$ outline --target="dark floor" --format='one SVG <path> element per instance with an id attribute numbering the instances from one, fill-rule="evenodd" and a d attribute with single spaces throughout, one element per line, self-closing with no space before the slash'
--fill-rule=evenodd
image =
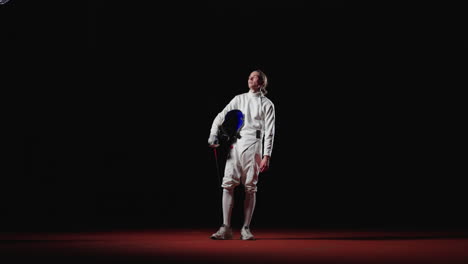
<path id="1" fill-rule="evenodd" d="M 198 263 L 352 263 L 464 263 L 468 263 L 468 233 L 463 231 L 421 231 L 343 230 L 273 230 L 261 229 L 253 230 L 257 241 L 239 241 L 239 230 L 234 230 L 235 240 L 219 241 L 210 240 L 209 236 L 216 230 L 198 229 L 153 229 L 151 230 L 125 230 L 90 232 L 16 232 L 0 234 L 0 263 Z"/>

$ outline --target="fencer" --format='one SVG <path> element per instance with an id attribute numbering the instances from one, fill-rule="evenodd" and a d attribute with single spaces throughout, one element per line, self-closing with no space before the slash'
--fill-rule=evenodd
<path id="1" fill-rule="evenodd" d="M 222 202 L 223 222 L 222 226 L 209 238 L 217 240 L 225 240 L 233 238 L 231 223 L 231 219 L 234 199 L 234 188 L 241 184 L 245 187 L 244 214 L 244 221 L 242 226 L 240 239 L 245 240 L 256 240 L 250 229 L 251 222 L 256 203 L 257 184 L 259 179 L 259 173 L 266 171 L 269 167 L 273 147 L 275 132 L 275 107 L 272 101 L 266 97 L 268 80 L 264 72 L 260 70 L 256 70 L 250 73 L 248 80 L 248 92 L 236 95 L 214 119 L 210 131 L 208 142 L 209 146 L 214 148 L 219 146 L 218 132 L 220 127 L 223 123 L 227 113 L 232 110 L 240 110 L 244 116 L 244 122 L 242 127 L 239 132 L 239 137 L 230 147 L 230 152 L 226 160 L 225 168 L 221 187 L 223 188 Z"/>

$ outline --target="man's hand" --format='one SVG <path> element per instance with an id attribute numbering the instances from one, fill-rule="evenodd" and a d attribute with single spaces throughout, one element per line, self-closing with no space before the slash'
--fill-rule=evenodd
<path id="1" fill-rule="evenodd" d="M 209 147 L 214 148 L 215 148 L 219 147 L 219 143 L 217 135 L 210 135 L 209 139 L 208 140 Z"/>
<path id="2" fill-rule="evenodd" d="M 270 157 L 270 156 L 265 155 L 262 160 L 260 164 L 260 172 L 263 172 L 269 169 Z"/>

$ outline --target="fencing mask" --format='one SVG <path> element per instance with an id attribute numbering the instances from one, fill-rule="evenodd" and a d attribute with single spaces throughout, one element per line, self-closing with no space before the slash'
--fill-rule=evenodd
<path id="1" fill-rule="evenodd" d="M 230 111 L 226 114 L 225 119 L 223 123 L 219 128 L 218 133 L 219 133 L 218 137 L 221 141 L 225 142 L 229 145 L 233 144 L 236 140 L 240 138 L 240 134 L 239 133 L 244 124 L 244 117 L 243 113 L 239 110 L 235 109 Z"/>

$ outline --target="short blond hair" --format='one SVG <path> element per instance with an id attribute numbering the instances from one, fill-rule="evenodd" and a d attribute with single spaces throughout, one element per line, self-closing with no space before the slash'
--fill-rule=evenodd
<path id="1" fill-rule="evenodd" d="M 263 94 L 267 94 L 269 92 L 266 89 L 266 88 L 268 84 L 268 80 L 267 76 L 262 70 L 258 69 L 253 71 L 254 72 L 258 72 L 262 81 L 262 84 L 260 89 Z"/>

